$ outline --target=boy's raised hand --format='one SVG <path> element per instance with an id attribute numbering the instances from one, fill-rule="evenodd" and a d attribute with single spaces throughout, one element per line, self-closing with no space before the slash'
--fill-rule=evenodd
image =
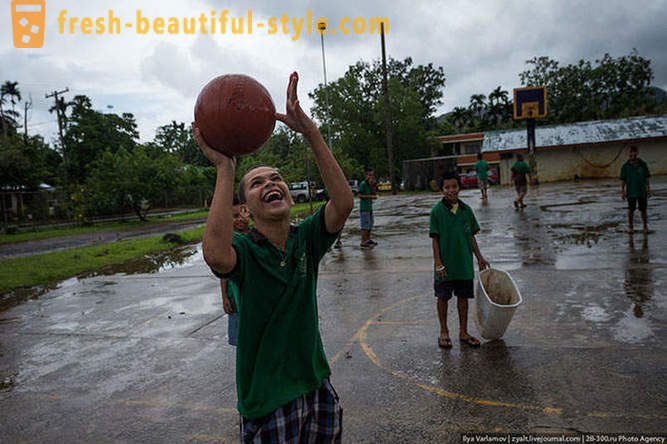
<path id="1" fill-rule="evenodd" d="M 202 136 L 200 131 L 195 122 L 192 122 L 191 125 L 195 141 L 204 154 L 207 159 L 215 166 L 221 165 L 227 160 L 231 161 L 234 166 L 236 164 L 235 159 L 228 156 L 210 147 L 205 141 Z"/>
<path id="2" fill-rule="evenodd" d="M 290 76 L 287 91 L 286 114 L 276 113 L 275 115 L 277 119 L 284 123 L 294 131 L 304 134 L 313 129 L 314 125 L 312 121 L 301 108 L 297 95 L 298 75 L 295 71 Z"/>

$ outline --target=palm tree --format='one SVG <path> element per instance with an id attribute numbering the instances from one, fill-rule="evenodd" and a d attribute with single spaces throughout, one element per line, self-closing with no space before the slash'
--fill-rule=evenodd
<path id="1" fill-rule="evenodd" d="M 495 126 L 499 125 L 502 121 L 511 116 L 506 115 L 509 109 L 509 96 L 508 91 L 502 90 L 501 86 L 497 86 L 488 96 L 490 107 L 490 119 Z"/>
<path id="2" fill-rule="evenodd" d="M 473 94 L 470 98 L 469 110 L 473 119 L 476 119 L 475 125 L 478 129 L 483 126 L 485 116 L 487 112 L 486 96 L 483 94 Z"/>
<path id="3" fill-rule="evenodd" d="M 469 110 L 463 107 L 455 107 L 451 114 L 451 120 L 453 124 L 454 124 L 458 131 L 461 131 L 468 123 L 470 119 L 470 115 Z"/>
<path id="4" fill-rule="evenodd" d="M 7 123 L 6 119 L 10 119 L 9 114 L 11 114 L 11 118 L 15 125 L 15 119 L 18 115 L 15 110 L 15 106 L 21 99 L 21 94 L 17 87 L 18 82 L 6 81 L 0 88 L 0 120 L 2 120 L 3 137 L 7 138 Z M 7 104 L 7 97 L 12 106 L 12 112 L 4 111 L 2 105 Z"/>

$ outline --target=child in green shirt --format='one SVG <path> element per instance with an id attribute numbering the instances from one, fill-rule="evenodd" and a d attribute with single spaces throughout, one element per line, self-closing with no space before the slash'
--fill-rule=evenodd
<path id="1" fill-rule="evenodd" d="M 488 174 L 489 166 L 488 162 L 484 161 L 482 157 L 482 153 L 478 153 L 477 157 L 478 159 L 474 166 L 477 176 L 478 181 L 478 185 L 481 191 L 482 199 L 487 199 L 488 179 Z"/>
<path id="2" fill-rule="evenodd" d="M 523 159 L 522 154 L 516 154 L 517 160 L 511 167 L 512 177 L 518 197 L 514 202 L 514 207 L 518 209 L 526 206 L 523 201 L 523 199 L 527 192 L 527 175 L 532 180 L 532 176 L 530 168 Z"/>
<path id="3" fill-rule="evenodd" d="M 233 159 L 208 147 L 197 127 L 193 124 L 195 140 L 217 171 L 216 185 L 203 239 L 204 258 L 216 276 L 232 281 L 238 286 L 237 309 L 239 313 L 236 377 L 239 412 L 241 416 L 241 442 L 274 442 L 278 436 L 281 441 L 302 442 L 315 435 L 324 442 L 340 442 L 342 434 L 342 412 L 337 395 L 329 382 L 330 370 L 323 348 L 319 330 L 316 289 L 319 262 L 337 237 L 354 205 L 352 193 L 344 174 L 328 148 L 317 127 L 301 108 L 297 96 L 298 75 L 294 72 L 290 77 L 287 93 L 287 114 L 276 113 L 276 118 L 303 135 L 311 148 L 330 198 L 326 205 L 296 226 L 290 225 L 290 209 L 294 204 L 287 185 L 276 169 L 268 166 L 255 167 L 246 172 L 239 185 L 239 200 L 247 205 L 254 225 L 248 234 L 234 233 L 231 209 L 236 165 Z"/>
<path id="4" fill-rule="evenodd" d="M 634 212 L 638 203 L 643 222 L 643 229 L 644 233 L 648 233 L 647 218 L 647 200 L 651 193 L 649 180 L 650 174 L 647 163 L 638 157 L 638 150 L 636 146 L 631 146 L 628 150 L 628 156 L 629 160 L 622 166 L 620 176 L 622 186 L 621 195 L 624 201 L 627 197 L 628 205 L 628 232 L 632 234 L 634 231 Z"/>
<path id="5" fill-rule="evenodd" d="M 471 208 L 457 198 L 462 184 L 457 173 L 446 173 L 443 178 L 441 189 L 444 197 L 431 209 L 429 235 L 432 239 L 435 274 L 434 288 L 437 299 L 437 312 L 440 325 L 439 346 L 445 348 L 451 348 L 452 344 L 447 326 L 447 312 L 448 300 L 456 294 L 460 329 L 459 336 L 460 342 L 471 347 L 479 347 L 480 343 L 478 339 L 470 335 L 467 329 L 468 299 L 474 298 L 474 290 L 473 286 L 474 272 L 472 254 L 476 256 L 480 271 L 489 266 L 479 250 L 475 237 L 480 228 Z"/>

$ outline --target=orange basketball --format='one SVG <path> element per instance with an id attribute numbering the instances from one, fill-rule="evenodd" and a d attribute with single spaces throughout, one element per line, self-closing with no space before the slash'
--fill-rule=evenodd
<path id="1" fill-rule="evenodd" d="M 254 79 L 248 76 L 239 74 L 229 74 L 213 78 L 200 92 L 195 105 L 194 114 L 196 124 L 199 128 L 202 136 L 209 146 L 230 156 L 241 156 L 250 154 L 259 149 L 268 139 L 271 135 L 275 126 L 275 107 L 272 99 L 266 88 Z"/>

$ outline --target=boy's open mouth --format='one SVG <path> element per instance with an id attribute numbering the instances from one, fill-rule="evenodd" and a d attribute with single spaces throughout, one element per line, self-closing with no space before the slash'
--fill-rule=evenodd
<path id="1" fill-rule="evenodd" d="M 265 194 L 263 200 L 267 203 L 271 203 L 271 202 L 283 200 L 283 193 L 278 190 L 272 190 Z"/>

